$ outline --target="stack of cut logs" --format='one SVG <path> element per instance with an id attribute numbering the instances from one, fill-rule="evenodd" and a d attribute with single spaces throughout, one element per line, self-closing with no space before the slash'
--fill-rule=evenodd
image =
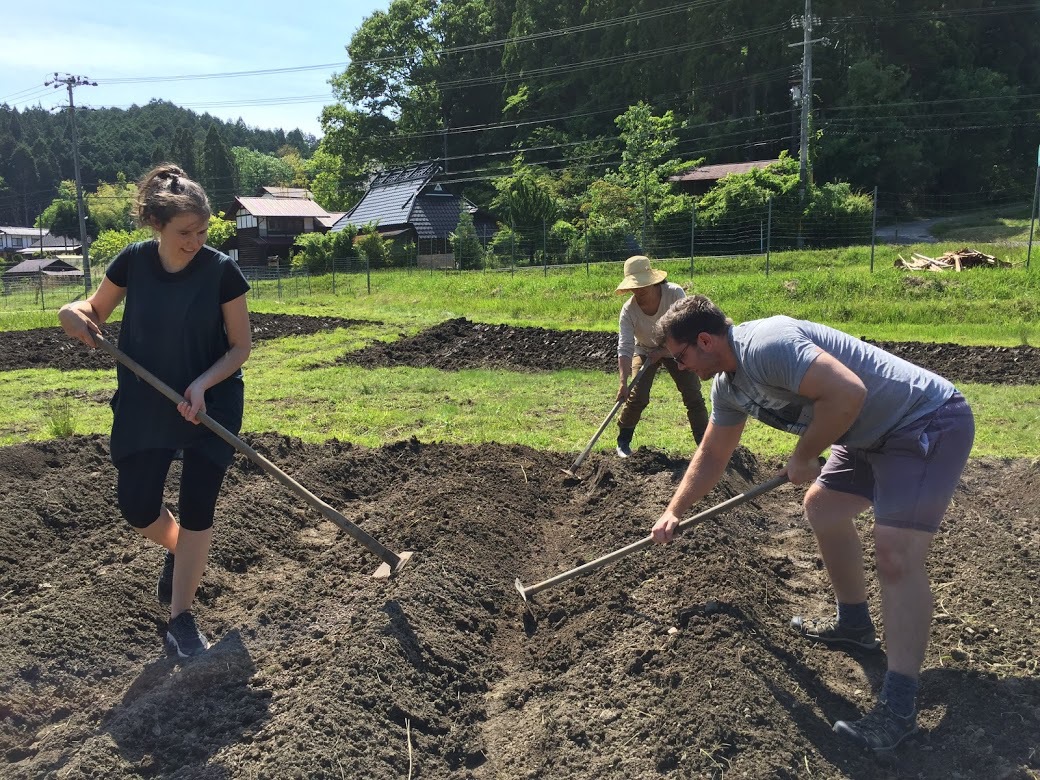
<path id="1" fill-rule="evenodd" d="M 947 252 L 935 259 L 919 253 L 912 253 L 911 260 L 906 260 L 900 254 L 894 264 L 896 268 L 903 268 L 909 270 L 918 270 L 939 271 L 954 270 L 958 272 L 965 268 L 982 267 L 1010 267 L 1011 263 L 997 259 L 993 256 L 968 248 L 964 248 L 954 252 Z"/>

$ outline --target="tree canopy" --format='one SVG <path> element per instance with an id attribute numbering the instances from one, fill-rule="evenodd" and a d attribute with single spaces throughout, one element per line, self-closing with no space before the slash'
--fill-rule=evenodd
<path id="1" fill-rule="evenodd" d="M 374 166 L 443 158 L 448 175 L 469 184 L 509 174 L 514 155 L 555 170 L 629 173 L 646 158 L 624 159 L 614 118 L 640 104 L 674 129 L 669 160 L 701 158 L 710 163 L 776 158 L 783 150 L 797 155 L 799 123 L 790 88 L 800 80 L 802 31 L 791 26 L 805 10 L 801 0 L 695 0 L 687 2 L 597 0 L 580 4 L 553 0 L 394 0 L 367 18 L 349 41 L 350 65 L 331 82 L 339 103 L 324 110 L 325 145 L 344 159 L 344 175 L 360 181 Z M 834 0 L 815 4 L 812 101 L 812 160 L 815 178 L 908 195 L 933 192 L 984 193 L 1022 180 L 1028 190 L 1038 122 L 1040 16 L 1028 5 L 966 0 L 939 5 L 913 0 L 890 0 L 876 5 Z"/>

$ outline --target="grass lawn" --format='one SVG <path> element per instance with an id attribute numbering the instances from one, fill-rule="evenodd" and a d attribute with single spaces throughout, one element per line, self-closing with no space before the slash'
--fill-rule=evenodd
<path id="1" fill-rule="evenodd" d="M 520 443 L 543 449 L 579 453 L 612 406 L 617 377 L 607 373 L 576 371 L 532 374 L 503 371 L 460 371 L 400 368 L 368 370 L 330 365 L 337 357 L 376 339 L 390 340 L 451 317 L 549 328 L 615 331 L 622 298 L 613 293 L 622 271 L 620 263 L 547 270 L 452 272 L 390 271 L 372 275 L 372 294 L 368 294 L 364 278 L 338 282 L 335 294 L 328 279 L 312 278 L 308 295 L 278 297 L 266 282 L 255 287 L 249 301 L 252 311 L 329 315 L 381 321 L 373 325 L 258 343 L 246 366 L 246 431 L 275 431 L 314 442 L 334 438 L 374 446 L 415 435 L 422 441 Z M 772 254 L 767 276 L 764 257 L 696 259 L 692 278 L 689 258 L 658 263 L 673 280 L 711 296 L 736 322 L 777 313 L 824 322 L 858 336 L 887 340 L 945 341 L 976 345 L 1040 344 L 1040 268 L 977 269 L 957 274 L 911 274 L 893 269 L 890 260 L 908 248 L 878 247 L 871 274 L 869 246 L 838 250 Z M 0 372 L 5 407 L 0 419 L 0 444 L 47 438 L 63 431 L 107 433 L 112 419 L 106 402 L 115 384 L 114 372 L 34 370 Z M 978 426 L 975 454 L 1034 458 L 1040 438 L 1040 386 L 964 385 L 962 389 L 975 408 Z M 661 377 L 634 443 L 689 454 L 692 444 L 678 396 L 667 377 Z M 743 442 L 761 456 L 783 455 L 793 446 L 793 438 L 751 421 Z M 57 326 L 55 311 L 0 309 L 0 330 Z M 612 446 L 612 427 L 601 438 L 600 449 Z M 990 245 L 978 249 L 1007 258 Z"/>

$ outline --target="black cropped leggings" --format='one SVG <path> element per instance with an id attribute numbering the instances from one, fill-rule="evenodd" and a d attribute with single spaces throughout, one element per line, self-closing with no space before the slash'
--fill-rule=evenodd
<path id="1" fill-rule="evenodd" d="M 146 528 L 158 519 L 162 507 L 165 481 L 176 450 L 169 449 L 152 449 L 135 453 L 115 463 L 118 470 L 117 494 L 120 510 L 129 524 L 137 529 Z M 193 531 L 203 531 L 212 528 L 216 503 L 227 469 L 196 449 L 187 448 L 183 452 L 182 473 L 179 496 L 179 521 L 182 528 Z"/>

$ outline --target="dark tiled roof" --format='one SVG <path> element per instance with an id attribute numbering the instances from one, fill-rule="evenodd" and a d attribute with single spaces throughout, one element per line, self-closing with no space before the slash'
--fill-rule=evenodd
<path id="1" fill-rule="evenodd" d="M 435 238 L 443 238 L 455 230 L 458 224 L 461 204 L 461 199 L 457 196 L 449 194 L 435 194 L 423 193 L 417 197 L 412 213 L 411 223 L 415 228 L 418 238 L 422 239 Z"/>
<path id="2" fill-rule="evenodd" d="M 59 259 L 46 258 L 44 259 L 33 259 L 25 260 L 10 268 L 5 271 L 6 274 L 38 273 L 42 271 L 65 272 L 73 272 L 82 273 L 79 269 Z"/>
<path id="3" fill-rule="evenodd" d="M 440 169 L 436 163 L 424 163 L 406 168 L 395 169 L 381 173 L 373 180 L 363 198 L 342 218 L 336 222 L 333 231 L 341 230 L 348 225 L 360 227 L 370 223 L 377 223 L 383 227 L 409 225 L 417 194 Z"/>

